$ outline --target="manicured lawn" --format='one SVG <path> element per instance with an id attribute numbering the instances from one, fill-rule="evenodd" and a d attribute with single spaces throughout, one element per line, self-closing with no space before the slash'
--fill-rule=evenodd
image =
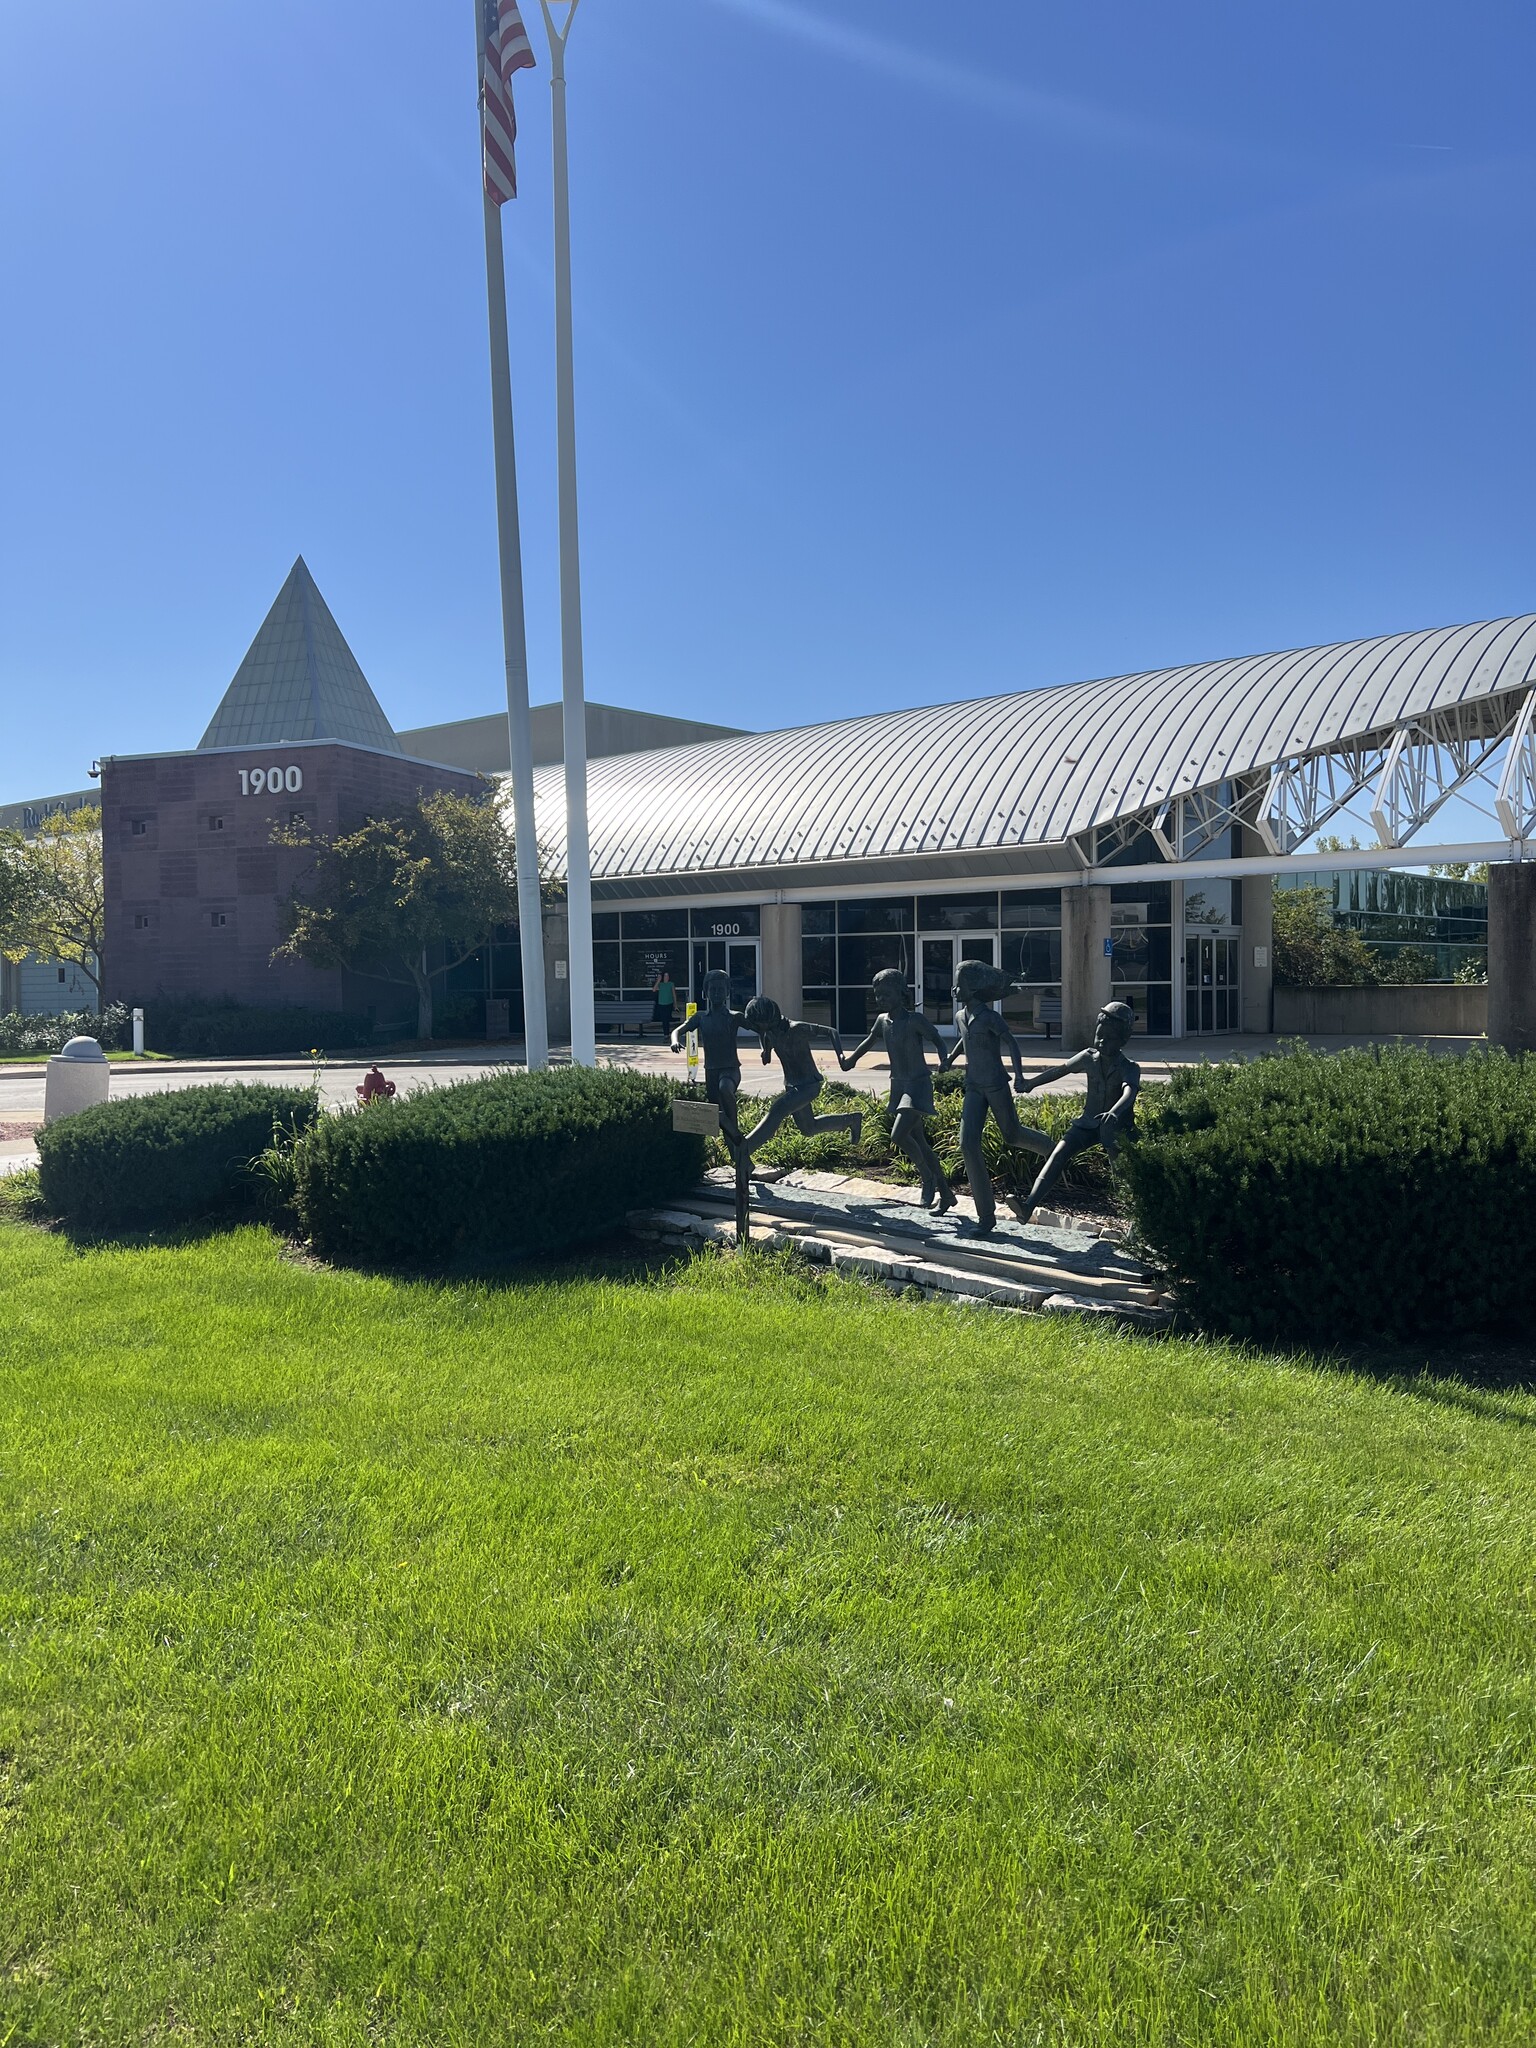
<path id="1" fill-rule="evenodd" d="M 1398 1385 L 1183 1341 L 1159 1344 L 916 1304 L 711 1262 L 675 1279 L 574 1278 L 508 1287 L 403 1285 L 304 1269 L 255 1230 L 181 1249 L 92 1252 L 0 1225 L 0 2043 L 651 2044 L 1528 2043 L 1536 2032 L 1536 1401 L 1427 1379 Z"/>

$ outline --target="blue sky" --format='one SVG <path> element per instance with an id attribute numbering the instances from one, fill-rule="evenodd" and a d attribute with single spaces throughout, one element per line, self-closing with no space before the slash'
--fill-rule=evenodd
<path id="1" fill-rule="evenodd" d="M 982 0 L 946 7 L 862 0 L 583 0 L 570 45 L 578 396 L 589 692 L 592 697 L 761 727 L 1535 608 L 1536 158 L 1529 118 L 1536 12 L 1514 0 L 1299 0 L 1281 9 L 1192 0 Z M 240 9 L 176 0 L 91 17 L 35 0 L 0 0 L 0 802 L 80 786 L 92 755 L 193 745 L 293 559 L 301 550 L 397 726 L 497 709 L 502 697 L 470 1 L 267 0 Z M 535 699 L 558 695 L 546 67 L 519 80 L 523 198 L 508 213 L 508 254 Z"/>

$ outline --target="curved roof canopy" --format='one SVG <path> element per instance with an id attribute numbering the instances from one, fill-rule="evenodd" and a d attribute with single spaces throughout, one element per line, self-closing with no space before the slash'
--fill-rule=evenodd
<path id="1" fill-rule="evenodd" d="M 1536 681 L 1536 614 L 1520 617 L 1053 687 L 594 761 L 589 772 L 589 821 L 594 881 L 717 875 L 729 871 L 1061 846 L 1084 831 L 1304 756 L 1368 740 L 1425 714 L 1473 708 Z M 555 768 L 537 778 L 541 854 L 558 869 L 564 862 L 564 786 Z"/>

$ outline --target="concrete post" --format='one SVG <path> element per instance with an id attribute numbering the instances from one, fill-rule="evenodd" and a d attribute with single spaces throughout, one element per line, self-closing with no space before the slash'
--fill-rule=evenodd
<path id="1" fill-rule="evenodd" d="M 1489 867 L 1488 929 L 1488 1038 L 1512 1051 L 1536 1051 L 1536 862 L 1495 862 Z"/>
<path id="2" fill-rule="evenodd" d="M 544 975 L 549 1043 L 569 1046 L 571 1025 L 568 917 L 562 904 L 543 911 L 543 939 Z"/>
<path id="3" fill-rule="evenodd" d="M 1097 1013 L 1111 998 L 1111 960 L 1105 949 L 1110 937 L 1110 888 L 1106 885 L 1068 885 L 1062 889 L 1062 1043 L 1065 1051 L 1075 1051 L 1091 1043 Z"/>
<path id="4" fill-rule="evenodd" d="M 761 911 L 761 992 L 775 1000 L 786 1017 L 799 1018 L 803 1002 L 802 961 L 802 912 L 799 903 L 763 904 Z"/>
<path id="5" fill-rule="evenodd" d="M 1241 880 L 1242 925 L 1241 934 L 1241 1011 L 1243 1032 L 1268 1034 L 1273 1028 L 1273 877 L 1266 875 L 1246 875 Z M 1242 854 L 1257 857 L 1266 850 L 1255 834 L 1244 829 L 1242 836 Z"/>

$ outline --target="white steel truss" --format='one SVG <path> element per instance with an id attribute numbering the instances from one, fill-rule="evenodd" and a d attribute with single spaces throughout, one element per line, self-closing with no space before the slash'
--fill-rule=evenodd
<path id="1" fill-rule="evenodd" d="M 1536 837 L 1536 691 L 1523 689 L 1421 715 L 1404 724 L 1282 760 L 1244 783 L 1225 778 L 1079 835 L 1073 849 L 1085 867 L 1118 866 L 1133 858 L 1137 841 L 1150 840 L 1164 864 L 1196 862 L 1232 826 L 1250 831 L 1271 857 L 1289 857 L 1359 798 L 1370 793 L 1370 816 L 1382 852 L 1402 851 L 1452 796 L 1489 818 L 1515 849 Z"/>

